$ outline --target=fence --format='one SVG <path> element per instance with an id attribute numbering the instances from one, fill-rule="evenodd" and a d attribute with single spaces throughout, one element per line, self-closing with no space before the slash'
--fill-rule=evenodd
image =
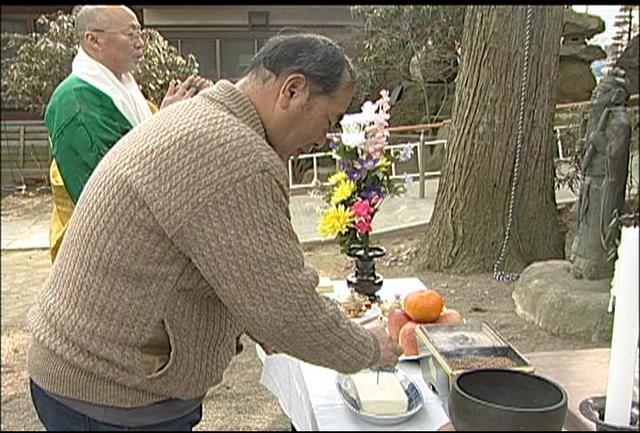
<path id="1" fill-rule="evenodd" d="M 413 181 L 416 177 L 421 178 L 436 177 L 440 175 L 440 170 L 435 170 L 429 171 L 425 169 L 427 156 L 424 151 L 424 146 L 446 146 L 446 140 L 437 140 L 425 141 L 423 133 L 419 135 L 411 134 L 394 134 L 389 141 L 393 143 L 384 147 L 392 152 L 398 152 L 407 145 L 412 148 L 412 157 L 407 161 L 403 163 L 401 168 L 395 161 L 391 166 L 391 179 L 404 179 L 410 177 Z M 328 178 L 328 173 L 320 173 L 318 160 L 333 160 L 332 152 L 328 152 L 320 152 L 300 155 L 296 158 L 291 158 L 288 162 L 289 186 L 292 191 L 303 189 L 309 189 L 324 185 L 329 185 Z M 296 183 L 294 179 L 294 161 L 303 161 L 308 159 L 312 160 L 312 170 L 313 175 L 311 181 L 304 183 Z M 331 173 L 335 169 L 339 168 L 339 161 L 335 160 L 329 164 L 325 164 L 324 167 L 331 167 Z M 415 167 L 413 171 L 409 169 Z"/>
<path id="2" fill-rule="evenodd" d="M 399 170 L 395 162 L 392 166 L 391 179 L 404 179 L 409 176 L 413 180 L 419 179 L 419 197 L 424 199 L 424 180 L 428 178 L 437 177 L 441 174 L 440 170 L 427 170 L 429 155 L 435 152 L 424 152 L 430 146 L 434 148 L 441 146 L 446 149 L 446 140 L 441 139 L 425 141 L 423 133 L 419 135 L 403 134 L 402 136 L 391 134 L 394 144 L 388 145 L 384 148 L 393 152 L 409 144 L 413 149 L 413 156 L 405 165 L 411 165 L 412 161 L 416 167 L 415 171 Z M 289 186 L 292 191 L 301 190 L 306 190 L 329 185 L 327 173 L 320 173 L 318 160 L 333 158 L 330 151 L 298 155 L 297 160 L 311 159 L 313 174 L 310 182 L 298 183 L 294 182 L 293 169 L 294 158 L 288 161 Z M 569 161 L 575 148 L 574 143 L 580 129 L 580 125 L 576 124 L 562 125 L 554 127 L 554 134 L 557 147 L 555 157 L 555 161 Z M 331 163 L 332 169 L 339 167 L 339 161 Z M 398 140 L 401 136 L 405 140 Z"/>
<path id="3" fill-rule="evenodd" d="M 15 189 L 15 187 L 40 182 L 48 184 L 48 170 L 51 159 L 50 146 L 47 131 L 43 120 L 35 121 L 4 121 L 0 122 L 1 154 L 1 183 L 3 189 Z"/>
<path id="4" fill-rule="evenodd" d="M 36 183 L 48 184 L 48 169 L 51 159 L 50 146 L 44 121 L 1 121 L 2 189 L 13 189 Z M 393 151 L 409 144 L 414 150 L 412 158 L 400 168 L 396 163 L 392 164 L 392 179 L 402 179 L 409 177 L 413 180 L 419 179 L 420 197 L 424 197 L 424 179 L 440 176 L 440 169 L 431 169 L 439 163 L 431 164 L 429 160 L 435 154 L 434 149 L 442 147 L 441 156 L 446 148 L 446 140 L 424 140 L 424 130 L 445 125 L 450 121 L 444 121 L 436 124 L 426 125 L 406 126 L 391 128 L 390 144 L 386 148 Z M 288 161 L 289 186 L 292 191 L 302 191 L 328 184 L 328 176 L 338 165 L 337 160 L 322 164 L 318 162 L 324 159 L 333 160 L 331 152 L 320 152 L 301 155 Z M 557 146 L 555 157 L 557 161 L 563 162 L 568 161 L 575 150 L 574 142 L 583 132 L 578 124 L 554 126 L 554 133 Z M 311 166 L 305 170 L 311 170 L 310 182 L 298 182 L 294 175 L 294 165 L 306 160 L 311 160 Z M 406 134 L 410 131 L 421 131 L 421 134 Z M 637 111 L 639 106 L 629 107 L 631 111 Z M 430 152 L 424 151 L 431 148 Z"/>
<path id="5" fill-rule="evenodd" d="M 18 186 L 36 183 L 48 184 L 48 169 L 51 159 L 50 146 L 44 121 L 2 121 L 1 125 L 2 189 L 14 189 Z M 440 176 L 440 170 L 427 169 L 429 165 L 428 158 L 436 152 L 424 150 L 443 146 L 446 150 L 446 140 L 424 140 L 424 134 L 399 134 L 393 133 L 387 148 L 392 151 L 399 150 L 408 144 L 413 150 L 413 157 L 400 167 L 396 163 L 392 164 L 392 179 L 404 179 L 408 177 L 414 180 L 419 179 L 421 187 L 419 196 L 423 197 L 423 179 Z M 334 160 L 330 151 L 299 155 L 296 159 L 290 159 L 288 163 L 289 184 L 291 191 L 312 189 L 321 185 L 328 185 L 328 171 L 321 173 L 321 167 L 333 169 L 338 166 L 338 162 L 319 164 L 320 160 Z M 312 160 L 312 176 L 309 182 L 296 182 L 294 178 L 294 161 Z M 566 151 L 563 144 L 563 135 L 569 130 L 576 129 L 577 125 L 555 127 L 559 159 L 566 158 Z"/>

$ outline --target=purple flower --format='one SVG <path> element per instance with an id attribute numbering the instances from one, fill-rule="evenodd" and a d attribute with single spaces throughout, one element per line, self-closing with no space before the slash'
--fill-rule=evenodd
<path id="1" fill-rule="evenodd" d="M 329 145 L 330 147 L 333 151 L 337 151 L 339 146 L 339 138 L 334 135 L 330 137 L 332 138 L 331 139 Z"/>
<path id="2" fill-rule="evenodd" d="M 361 198 L 362 197 L 374 203 L 384 198 L 384 194 L 380 186 L 373 185 L 369 185 L 361 194 Z"/>
<path id="3" fill-rule="evenodd" d="M 378 161 L 378 159 L 374 158 L 371 154 L 367 154 L 365 158 L 360 158 L 358 161 L 360 165 L 362 168 L 362 172 L 364 172 L 368 170 L 374 169 Z"/>
<path id="4" fill-rule="evenodd" d="M 354 181 L 361 175 L 361 170 L 356 168 L 353 168 L 349 167 L 344 170 L 349 180 Z"/>
<path id="5" fill-rule="evenodd" d="M 412 144 L 408 144 L 403 147 L 401 153 L 400 151 L 399 159 L 401 162 L 405 162 L 412 158 L 413 152 L 413 146 L 410 145 Z"/>
<path id="6" fill-rule="evenodd" d="M 412 184 L 413 180 L 413 176 L 410 174 L 405 174 L 404 177 L 404 181 L 405 187 L 407 187 Z"/>

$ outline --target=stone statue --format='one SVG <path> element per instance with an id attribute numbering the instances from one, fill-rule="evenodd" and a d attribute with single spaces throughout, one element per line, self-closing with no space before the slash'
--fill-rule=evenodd
<path id="1" fill-rule="evenodd" d="M 593 92 L 591 99 L 591 110 L 583 143 L 585 147 L 582 168 L 583 183 L 580 190 L 577 213 L 578 225 L 571 252 L 572 272 L 573 277 L 594 280 L 609 278 L 613 275 L 613 264 L 620 233 L 616 224 L 611 224 L 616 215 L 623 213 L 628 170 L 631 127 L 626 106 L 629 95 L 629 82 L 623 69 L 615 68 L 610 74 L 603 78 Z"/>

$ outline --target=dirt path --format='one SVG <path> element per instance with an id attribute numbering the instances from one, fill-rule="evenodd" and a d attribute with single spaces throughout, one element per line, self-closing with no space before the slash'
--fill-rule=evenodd
<path id="1" fill-rule="evenodd" d="M 418 243 L 418 235 L 398 235 L 384 238 L 381 242 L 389 251 L 387 257 L 379 263 L 378 268 L 385 278 L 417 276 L 430 287 L 440 290 L 448 307 L 458 309 L 464 316 L 489 322 L 521 352 L 542 351 L 606 346 L 588 341 L 557 337 L 545 332 L 517 317 L 511 295 L 513 284 L 496 282 L 487 274 L 464 276 L 455 276 L 433 273 L 418 273 L 414 271 L 411 262 Z M 26 316 L 50 270 L 47 251 L 14 251 L 2 253 L 2 430 L 43 430 L 31 405 L 25 366 L 25 354 L 29 339 L 26 327 Z M 260 384 L 261 364 L 256 355 L 253 343 L 244 336 L 245 350 L 235 358 L 225 373 L 225 380 L 207 395 L 204 406 L 205 414 L 197 430 L 290 430 L 289 421 L 282 412 L 276 399 Z M 308 262 L 317 269 L 320 275 L 339 279 L 351 272 L 352 265 L 346 257 L 339 255 L 336 245 L 324 245 L 311 248 L 305 253 Z"/>

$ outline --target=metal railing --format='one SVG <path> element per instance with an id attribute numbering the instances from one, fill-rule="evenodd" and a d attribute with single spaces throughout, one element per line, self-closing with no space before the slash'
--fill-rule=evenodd
<path id="1" fill-rule="evenodd" d="M 299 155 L 295 158 L 290 158 L 288 162 L 288 166 L 289 186 L 292 191 L 303 189 L 312 189 L 321 186 L 329 186 L 328 180 L 321 181 L 319 178 L 318 165 L 318 159 L 333 159 L 332 152 L 327 152 L 319 152 Z M 396 161 L 391 163 L 391 179 L 405 179 L 409 177 L 413 180 L 418 177 L 422 182 L 423 178 L 440 176 L 441 171 L 424 171 L 425 163 L 424 146 L 446 146 L 446 140 L 441 139 L 437 140 L 424 141 L 424 134 L 420 134 L 418 141 L 408 141 L 397 144 L 392 144 L 385 146 L 385 151 L 395 152 L 400 150 L 407 146 L 411 146 L 413 154 L 411 158 L 404 163 L 409 163 L 415 156 L 417 160 L 418 171 L 412 172 L 399 172 Z M 312 159 L 313 176 L 310 182 L 306 183 L 294 183 L 294 174 L 293 164 L 295 160 Z M 335 169 L 339 170 L 339 160 L 334 160 Z"/>
<path id="2" fill-rule="evenodd" d="M 411 136 L 418 139 L 405 141 L 385 146 L 385 150 L 392 152 L 409 145 L 414 149 L 412 158 L 417 157 L 418 172 L 406 172 L 399 174 L 395 163 L 392 163 L 391 179 L 404 179 L 411 176 L 411 180 L 419 179 L 419 197 L 424 199 L 424 179 L 441 176 L 441 171 L 425 171 L 426 157 L 424 150 L 426 146 L 444 146 L 446 150 L 447 141 L 443 139 L 425 141 L 423 134 Z M 289 158 L 288 165 L 289 186 L 291 191 L 311 189 L 329 185 L 328 180 L 320 180 L 318 168 L 319 167 L 318 160 L 325 158 L 329 158 L 333 159 L 332 152 L 319 152 L 299 155 L 296 160 L 312 159 L 313 176 L 310 182 L 306 183 L 294 183 L 294 175 L 293 164 L 296 158 Z M 566 144 L 567 132 L 579 130 L 579 124 L 553 126 L 557 149 L 556 161 L 568 161 L 571 157 L 571 152 L 575 149 L 568 149 Z M 335 169 L 339 170 L 339 162 L 334 160 Z M 328 140 L 332 137 L 328 135 Z"/>
<path id="3" fill-rule="evenodd" d="M 2 157 L 2 188 L 7 190 L 14 189 L 18 186 L 24 187 L 27 181 L 32 181 L 36 179 L 48 186 L 48 172 L 51 155 L 47 131 L 44 122 L 40 120 L 18 121 L 9 121 L 1 120 L 0 125 L 0 142 Z"/>
<path id="4" fill-rule="evenodd" d="M 565 150 L 565 147 L 563 141 L 563 131 L 571 131 L 577 129 L 579 130 L 580 126 L 579 124 L 570 124 L 568 125 L 561 125 L 553 127 L 556 140 L 557 146 L 557 154 L 556 161 L 565 161 L 571 159 Z"/>
<path id="5" fill-rule="evenodd" d="M 440 176 L 441 171 L 425 171 L 427 156 L 425 150 L 427 146 L 439 147 L 448 145 L 445 139 L 424 141 L 425 135 L 424 130 L 419 134 L 401 134 L 406 130 L 416 131 L 414 127 L 395 127 L 390 137 L 391 144 L 386 146 L 386 150 L 395 151 L 409 144 L 413 149 L 413 155 L 411 161 L 416 162 L 413 158 L 417 158 L 418 171 L 407 171 L 399 172 L 396 162 L 392 164 L 392 179 L 403 179 L 409 177 L 413 180 L 419 179 L 420 193 L 420 198 L 424 197 L 424 179 Z M 32 168 L 24 168 L 25 159 L 25 150 L 24 127 L 33 128 L 40 133 L 44 127 L 44 121 L 2 121 L 2 140 L 3 152 L 8 150 L 5 146 L 20 146 L 19 161 L 11 162 L 10 166 L 3 164 L 4 177 L 16 176 L 16 170 L 19 177 L 31 176 L 47 177 L 48 169 L 48 161 L 35 161 L 42 163 Z M 327 179 L 320 179 L 319 170 L 319 161 L 323 159 L 333 159 L 331 151 L 298 155 L 297 160 L 312 159 L 312 180 L 307 183 L 296 183 L 294 177 L 294 168 L 295 158 L 291 158 L 288 162 L 288 168 L 289 186 L 291 191 L 306 190 L 329 185 Z M 571 158 L 571 153 L 577 150 L 572 146 L 567 147 L 567 139 L 572 131 L 579 130 L 580 125 L 576 124 L 554 126 L 554 134 L 557 148 L 556 161 L 566 162 Z M 22 134 L 15 143 L 5 135 L 10 127 L 20 127 Z M 31 147 L 41 148 L 45 153 L 50 151 L 48 141 L 43 139 L 41 143 L 32 143 Z M 332 167 L 339 168 L 339 162 L 334 160 L 333 164 L 324 164 L 324 167 Z M 638 110 L 637 106 L 628 108 L 633 111 Z M 30 153 L 39 153 L 33 148 Z M 426 127 L 435 125 L 422 125 Z"/>

